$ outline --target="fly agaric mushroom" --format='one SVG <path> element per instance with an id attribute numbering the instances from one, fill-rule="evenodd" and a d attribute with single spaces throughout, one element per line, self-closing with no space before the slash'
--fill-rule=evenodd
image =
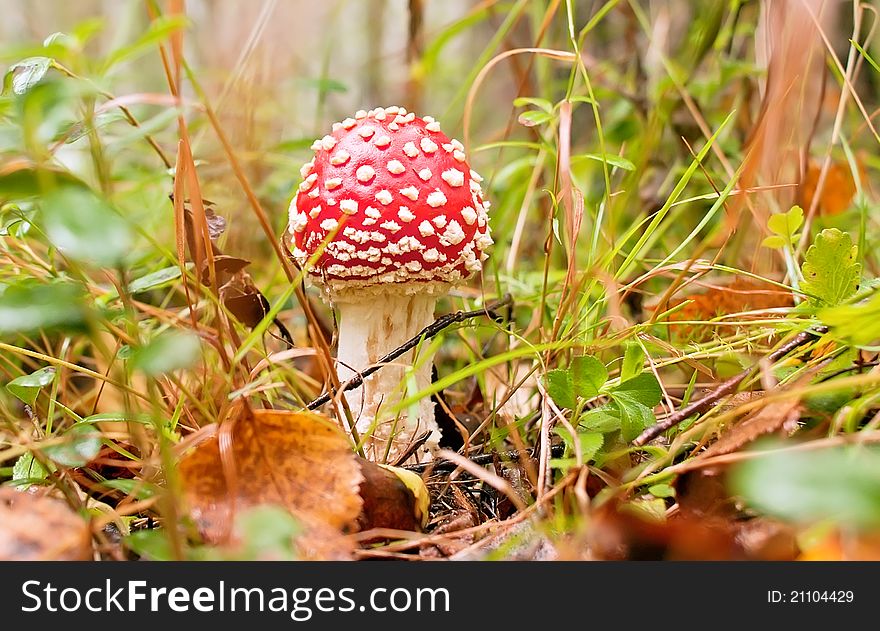
<path id="1" fill-rule="evenodd" d="M 462 143 L 447 137 L 432 117 L 420 118 L 397 106 L 364 111 L 333 125 L 331 133 L 313 143 L 314 157 L 300 169 L 303 180 L 289 208 L 289 231 L 295 246 L 291 254 L 312 282 L 322 287 L 325 299 L 338 308 L 339 322 L 337 372 L 343 384 L 433 323 L 436 300 L 480 270 L 492 243 L 487 214 L 489 203 L 483 200 L 479 175 L 469 168 Z M 430 432 L 419 459 L 427 459 L 440 437 L 431 400 L 426 397 L 418 403 L 416 418 L 403 409 L 397 419 L 393 411 L 406 389 L 407 372 L 412 366 L 415 386 L 420 392 L 431 384 L 432 360 L 422 352 L 414 368 L 412 350 L 366 378 L 362 386 L 345 393 L 359 433 L 371 434 L 365 445 L 374 460 L 392 459 L 406 450 L 415 437 Z"/>

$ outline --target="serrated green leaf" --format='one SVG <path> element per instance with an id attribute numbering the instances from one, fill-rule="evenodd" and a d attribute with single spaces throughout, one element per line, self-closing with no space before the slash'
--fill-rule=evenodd
<path id="1" fill-rule="evenodd" d="M 620 414 L 621 435 L 624 441 L 630 442 L 656 421 L 653 412 L 650 408 L 635 400 L 627 396 L 622 396 L 617 393 L 612 393 L 612 397 L 619 410 Z"/>
<path id="2" fill-rule="evenodd" d="M 155 376 L 188 367 L 196 361 L 201 351 L 200 339 L 197 335 L 184 331 L 170 330 L 157 336 L 149 344 L 138 349 L 132 353 L 131 360 L 133 367 L 150 376 Z"/>
<path id="3" fill-rule="evenodd" d="M 53 382 L 55 375 L 56 369 L 50 366 L 42 368 L 30 374 L 21 376 L 9 382 L 6 386 L 7 391 L 24 403 L 32 407 L 40 390 Z"/>
<path id="4" fill-rule="evenodd" d="M 607 433 L 620 430 L 621 424 L 619 411 L 615 407 L 608 405 L 603 406 L 584 412 L 579 419 L 579 425 L 584 431 L 593 432 Z"/>
<path id="5" fill-rule="evenodd" d="M 95 458 L 100 450 L 102 442 L 101 433 L 91 425 L 74 425 L 61 436 L 62 442 L 45 447 L 43 451 L 53 462 L 66 467 L 82 467 Z"/>
<path id="6" fill-rule="evenodd" d="M 597 396 L 601 387 L 607 382 L 608 375 L 607 370 L 602 362 L 595 358 L 590 356 L 577 356 L 572 358 L 571 364 L 569 369 L 571 373 L 574 393 L 577 397 L 590 398 Z"/>
<path id="7" fill-rule="evenodd" d="M 572 375 L 570 371 L 566 369 L 554 369 L 546 372 L 544 378 L 545 387 L 549 395 L 559 408 L 568 409 L 574 409 L 576 405 Z"/>
<path id="8" fill-rule="evenodd" d="M 34 458 L 32 452 L 29 451 L 21 455 L 16 461 L 13 467 L 12 481 L 37 480 L 47 479 L 48 473 L 44 467 Z"/>
<path id="9" fill-rule="evenodd" d="M 810 296 L 810 304 L 815 307 L 836 307 L 858 290 L 861 273 L 861 266 L 857 261 L 857 246 L 853 244 L 851 235 L 834 228 L 824 230 L 817 235 L 814 242 L 806 252 L 802 270 L 804 279 L 800 288 Z"/>
<path id="10" fill-rule="evenodd" d="M 620 378 L 624 382 L 637 376 L 642 373 L 645 356 L 644 351 L 639 343 L 632 341 L 628 341 L 625 345 L 625 349 Z"/>
<path id="11" fill-rule="evenodd" d="M 602 433 L 594 432 L 585 432 L 577 431 L 577 438 L 583 462 L 588 462 L 593 459 L 604 443 L 604 437 Z M 566 446 L 566 455 L 575 455 L 575 446 L 574 439 L 568 429 L 563 426 L 556 426 L 553 431 L 561 437 Z"/>
<path id="12" fill-rule="evenodd" d="M 662 391 L 659 383 L 653 373 L 648 372 L 644 372 L 631 379 L 624 381 L 610 392 L 617 397 L 623 397 L 647 407 L 651 408 L 659 404 L 662 397 Z"/>

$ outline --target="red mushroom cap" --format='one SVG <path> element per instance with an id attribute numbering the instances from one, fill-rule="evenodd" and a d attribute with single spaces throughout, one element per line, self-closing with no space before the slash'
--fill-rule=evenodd
<path id="1" fill-rule="evenodd" d="M 407 293 L 430 292 L 462 281 L 481 269 L 487 250 L 492 244 L 487 214 L 489 203 L 482 199 L 481 177 L 469 168 L 461 143 L 444 135 L 433 117 L 419 118 L 397 106 L 357 112 L 354 117 L 334 124 L 332 133 L 314 142 L 315 157 L 301 168 L 302 181 L 290 206 L 289 230 L 295 241 L 293 256 L 310 275 L 334 293 L 356 288 L 385 286 Z"/>

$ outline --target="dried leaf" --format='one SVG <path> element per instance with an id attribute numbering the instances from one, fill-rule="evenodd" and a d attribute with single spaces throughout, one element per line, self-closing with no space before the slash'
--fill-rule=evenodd
<path id="1" fill-rule="evenodd" d="M 853 198 L 857 190 L 851 168 L 847 162 L 833 162 L 828 169 L 818 203 L 818 212 L 824 215 L 835 215 L 843 213 L 851 207 Z M 799 203 L 806 210 L 812 208 L 821 170 L 821 163 L 811 162 L 808 167 L 798 191 Z M 863 165 L 859 162 L 858 167 L 863 182 L 866 176 Z"/>
<path id="2" fill-rule="evenodd" d="M 224 305 L 237 320 L 246 326 L 253 328 L 263 319 L 270 309 L 270 304 L 263 294 L 253 287 L 251 292 L 239 293 L 235 290 L 221 291 L 221 295 Z"/>
<path id="3" fill-rule="evenodd" d="M 710 287 L 705 291 L 680 297 L 663 304 L 656 305 L 653 309 L 662 313 L 682 305 L 680 308 L 663 317 L 663 320 L 674 322 L 708 320 L 723 314 L 726 315 L 743 312 L 793 306 L 793 300 L 790 292 L 778 287 L 748 279 L 737 278 L 727 285 L 718 285 Z M 684 337 L 693 337 L 699 340 L 710 339 L 715 331 L 715 327 L 702 327 L 698 325 L 681 325 L 670 328 L 673 332 Z"/>
<path id="4" fill-rule="evenodd" d="M 92 559 L 91 536 L 88 522 L 74 512 L 62 501 L 9 488 L 0 488 L 0 561 L 43 560 L 88 560 Z"/>
<path id="5" fill-rule="evenodd" d="M 400 530 L 419 531 L 423 528 L 427 520 L 427 489 L 419 477 L 412 472 L 394 467 L 383 466 L 360 458 L 358 460 L 364 480 L 360 488 L 360 493 L 363 500 L 363 508 L 358 520 L 358 525 L 361 530 L 367 530 L 373 528 L 387 528 Z"/>
<path id="6" fill-rule="evenodd" d="M 363 476 L 347 439 L 329 420 L 316 414 L 266 410 L 244 410 L 232 423 L 231 429 L 221 428 L 213 438 L 199 445 L 181 461 L 179 469 L 192 516 L 207 542 L 220 542 L 228 537 L 235 511 L 266 504 L 281 505 L 307 524 L 318 523 L 336 529 L 349 529 L 361 511 L 363 502 L 358 492 Z M 230 446 L 222 459 L 220 443 L 228 430 Z M 230 464 L 230 470 L 224 470 L 224 460 Z"/>
<path id="7" fill-rule="evenodd" d="M 721 438 L 704 451 L 696 461 L 736 451 L 760 437 L 776 431 L 796 428 L 796 424 L 800 417 L 801 407 L 799 401 L 781 401 L 769 404 L 740 422 L 736 423 L 722 434 Z"/>
<path id="8" fill-rule="evenodd" d="M 246 268 L 251 263 L 248 260 L 227 255 L 215 255 L 213 260 L 218 286 L 222 287 L 233 279 L 236 274 Z M 210 285 L 210 271 L 206 261 L 202 267 L 200 280 L 205 286 Z"/>

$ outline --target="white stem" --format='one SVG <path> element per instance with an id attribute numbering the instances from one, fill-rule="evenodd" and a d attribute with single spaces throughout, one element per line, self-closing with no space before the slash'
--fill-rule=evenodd
<path id="1" fill-rule="evenodd" d="M 426 343 L 420 349 L 417 368 L 412 368 L 415 349 L 406 353 L 366 378 L 362 386 L 345 393 L 360 437 L 369 436 L 364 442 L 367 458 L 381 462 L 394 461 L 409 445 L 413 439 L 427 431 L 432 434 L 419 455 L 420 460 L 430 458 L 429 453 L 437 447 L 439 432 L 434 417 L 434 405 L 428 396 L 417 402 L 417 418 L 411 418 L 411 409 L 393 410 L 407 393 L 407 373 L 412 370 L 416 390 L 421 391 L 431 384 L 432 358 L 425 356 Z M 342 385 L 364 369 L 376 364 L 380 358 L 403 344 L 433 322 L 436 296 L 423 294 L 407 295 L 381 294 L 363 297 L 362 302 L 354 302 L 350 298 L 338 303 L 340 321 L 337 360 L 337 372 Z"/>

